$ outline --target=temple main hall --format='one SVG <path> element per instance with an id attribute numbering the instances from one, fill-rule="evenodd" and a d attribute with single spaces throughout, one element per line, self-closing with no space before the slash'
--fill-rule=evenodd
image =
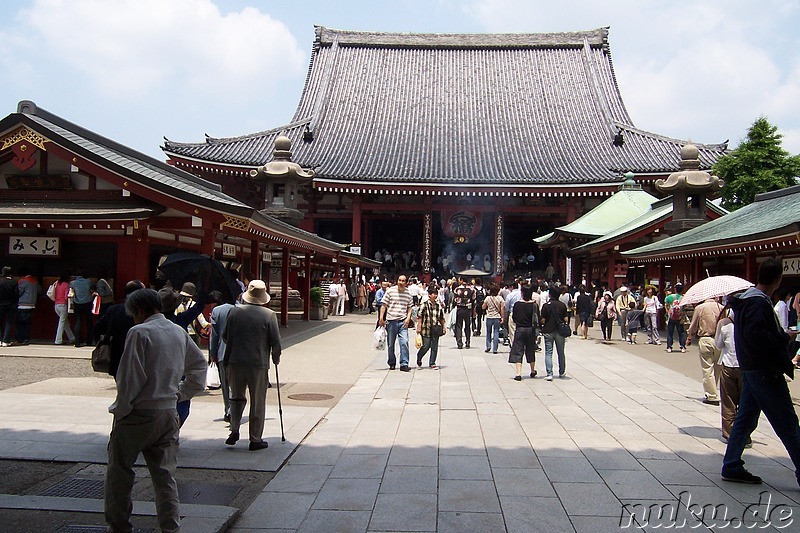
<path id="1" fill-rule="evenodd" d="M 277 137 L 287 137 L 282 155 L 307 170 L 308 179 L 297 185 L 297 208 L 303 215 L 298 227 L 333 241 L 352 244 L 350 249 L 381 260 L 428 277 L 475 266 L 500 278 L 517 269 L 543 272 L 550 263 L 564 279 L 568 264 L 562 247 L 539 248 L 535 240 L 579 218 L 618 191 L 630 172 L 638 186 L 661 198 L 653 183 L 679 170 L 682 147 L 689 142 L 638 129 L 627 111 L 614 73 L 608 28 L 562 33 L 510 34 L 430 34 L 347 31 L 316 27 L 307 79 L 291 122 L 237 137 L 217 138 L 208 136 L 200 142 L 165 141 L 163 148 L 170 164 L 221 185 L 223 192 L 258 210 L 267 207 L 272 198 L 285 198 L 284 185 L 255 180 L 250 172 L 274 160 Z M 727 149 L 727 143 L 709 144 L 695 143 L 700 170 L 708 170 Z M 580 280 L 582 265 L 570 265 L 570 277 Z"/>

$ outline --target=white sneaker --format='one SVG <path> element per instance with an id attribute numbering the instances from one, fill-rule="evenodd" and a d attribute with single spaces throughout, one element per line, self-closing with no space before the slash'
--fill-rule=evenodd
<path id="1" fill-rule="evenodd" d="M 545 381 L 551 381 L 553 380 L 553 376 L 551 375 L 547 375 L 545 379 L 547 380 Z"/>

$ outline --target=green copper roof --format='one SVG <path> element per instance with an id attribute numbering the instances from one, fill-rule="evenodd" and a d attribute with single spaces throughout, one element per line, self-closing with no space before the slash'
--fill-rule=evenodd
<path id="1" fill-rule="evenodd" d="M 642 258 L 701 249 L 713 246 L 721 246 L 739 243 L 743 244 L 756 240 L 798 233 L 800 229 L 800 185 L 758 195 L 755 202 L 696 228 L 632 250 L 621 252 L 623 256 L 630 258 Z"/>
<path id="2" fill-rule="evenodd" d="M 588 238 L 598 238 L 650 211 L 650 206 L 658 199 L 643 190 L 624 190 L 616 193 L 587 213 L 569 224 L 556 228 L 554 233 L 568 236 Z"/>

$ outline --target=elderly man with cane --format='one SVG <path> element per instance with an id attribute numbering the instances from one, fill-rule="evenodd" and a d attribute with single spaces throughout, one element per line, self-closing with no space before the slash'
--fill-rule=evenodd
<path id="1" fill-rule="evenodd" d="M 247 403 L 246 391 L 249 391 L 251 402 L 249 416 L 249 450 L 254 451 L 268 448 L 268 443 L 262 439 L 265 417 L 269 362 L 271 353 L 272 362 L 277 366 L 280 362 L 281 350 L 280 332 L 276 314 L 265 306 L 270 300 L 265 283 L 259 279 L 250 281 L 246 292 L 242 294 L 242 306 L 230 310 L 222 336 L 226 345 L 225 356 L 226 375 L 230 393 L 230 434 L 225 443 L 232 446 L 236 444 L 239 438 L 239 430 L 244 409 Z"/>

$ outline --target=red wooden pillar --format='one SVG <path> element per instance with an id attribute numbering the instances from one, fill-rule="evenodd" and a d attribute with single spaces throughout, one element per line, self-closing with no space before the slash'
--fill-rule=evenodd
<path id="1" fill-rule="evenodd" d="M 750 251 L 745 253 L 745 278 L 750 281 L 755 283 L 757 279 L 758 264 L 755 252 Z"/>
<path id="2" fill-rule="evenodd" d="M 357 244 L 362 244 L 362 237 L 361 233 L 362 221 L 362 203 L 360 194 L 356 194 L 353 196 L 352 211 L 352 238 L 351 242 Z M 367 252 L 362 249 L 362 254 Z"/>
<path id="3" fill-rule="evenodd" d="M 703 262 L 702 257 L 695 257 L 690 260 L 692 264 L 693 268 L 693 284 L 705 278 L 705 274 L 702 270 L 702 264 Z"/>
<path id="4" fill-rule="evenodd" d="M 201 253 L 213 258 L 214 256 L 215 246 L 216 232 L 215 230 L 207 228 L 203 230 L 203 241 L 201 244 Z"/>
<path id="5" fill-rule="evenodd" d="M 251 279 L 261 279 L 261 255 L 259 252 L 259 242 L 256 240 L 251 240 L 250 245 L 250 271 Z"/>
<path id="6" fill-rule="evenodd" d="M 303 320 L 307 321 L 310 320 L 310 303 L 311 273 L 311 252 L 309 251 L 305 254 L 304 264 L 305 276 L 303 279 L 303 287 L 300 289 L 304 300 L 303 309 Z"/>
<path id="7" fill-rule="evenodd" d="M 609 290 L 613 293 L 615 289 L 615 268 L 616 264 L 614 254 L 610 252 L 608 256 L 607 273 L 607 286 Z"/>
<path id="8" fill-rule="evenodd" d="M 139 279 L 147 286 L 149 286 L 151 279 L 155 274 L 155 272 L 149 272 L 150 266 L 150 251 L 149 242 L 146 236 L 146 232 L 136 228 L 132 236 L 124 238 L 118 245 L 117 279 L 116 284 L 124 286 L 129 280 Z M 124 290 L 115 292 L 118 295 L 124 294 Z"/>
<path id="9" fill-rule="evenodd" d="M 289 285 L 288 281 L 289 275 L 289 263 L 290 261 L 288 248 L 282 248 L 282 255 L 281 280 L 281 300 L 280 304 L 281 326 L 288 326 L 288 295 Z"/>

